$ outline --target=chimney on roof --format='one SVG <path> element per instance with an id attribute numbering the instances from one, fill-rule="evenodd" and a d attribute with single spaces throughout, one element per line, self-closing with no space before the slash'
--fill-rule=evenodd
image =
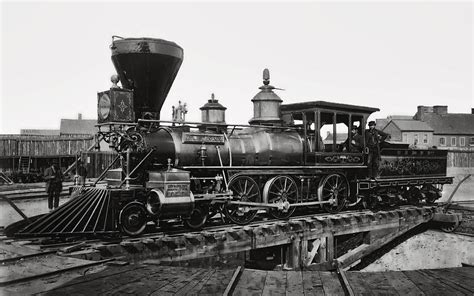
<path id="1" fill-rule="evenodd" d="M 78 113 L 78 120 L 82 120 L 82 114 L 80 113 Z"/>
<path id="2" fill-rule="evenodd" d="M 433 107 L 429 106 L 424 106 L 422 105 L 417 107 L 417 112 L 414 117 L 413 119 L 418 120 L 423 120 L 424 116 L 423 115 L 427 113 L 433 113 Z"/>
<path id="3" fill-rule="evenodd" d="M 437 106 L 433 106 L 433 112 L 436 114 L 447 114 L 448 112 L 448 106 L 444 106 L 436 105 Z"/>

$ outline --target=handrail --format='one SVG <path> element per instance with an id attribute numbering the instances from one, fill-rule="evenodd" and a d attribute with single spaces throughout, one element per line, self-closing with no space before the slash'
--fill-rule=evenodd
<path id="1" fill-rule="evenodd" d="M 215 146 L 217 151 L 218 156 L 221 167 L 223 167 L 223 164 L 222 159 L 220 153 L 220 148 L 219 146 Z M 227 179 L 225 174 L 225 170 L 223 169 L 222 168 L 222 172 L 224 180 L 226 187 L 227 190 L 229 190 L 228 187 Z"/>
<path id="2" fill-rule="evenodd" d="M 102 180 L 105 175 L 116 162 L 120 157 L 120 153 L 119 155 L 117 155 L 115 159 L 114 159 L 112 163 L 110 163 L 108 167 L 104 170 L 94 183 L 93 182 L 92 186 L 96 186 L 97 183 Z"/>
<path id="3" fill-rule="evenodd" d="M 142 164 L 155 150 L 156 149 L 152 148 L 145 157 L 141 160 L 139 164 L 137 164 L 134 168 L 119 185 L 120 188 L 127 180 L 127 178 L 131 178 L 130 177 Z M 127 161 L 129 161 L 128 159 Z"/>
<path id="4" fill-rule="evenodd" d="M 286 129 L 297 130 L 301 130 L 301 128 L 292 127 L 288 126 L 283 126 L 251 125 L 240 124 L 222 123 L 217 123 L 195 122 L 182 122 L 163 120 L 142 119 L 138 119 L 138 123 L 142 122 L 153 123 L 166 123 L 177 124 L 175 123 L 184 124 L 190 124 L 208 126 L 221 126 L 225 127 L 229 126 L 240 127 L 250 127 L 259 128 L 278 129 Z"/>

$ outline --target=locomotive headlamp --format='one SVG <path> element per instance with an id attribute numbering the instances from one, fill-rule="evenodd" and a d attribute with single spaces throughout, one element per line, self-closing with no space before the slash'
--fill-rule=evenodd
<path id="1" fill-rule="evenodd" d="M 111 103 L 109 95 L 107 93 L 103 93 L 99 100 L 98 105 L 100 119 L 104 120 L 108 118 L 110 113 L 111 105 Z"/>

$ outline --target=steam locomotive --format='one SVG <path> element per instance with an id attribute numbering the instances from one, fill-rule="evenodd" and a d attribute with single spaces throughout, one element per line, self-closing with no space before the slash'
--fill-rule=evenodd
<path id="1" fill-rule="evenodd" d="M 141 38 L 122 38 L 114 36 L 112 40 L 112 60 L 118 75 L 112 78 L 113 85 L 109 90 L 98 93 L 98 139 L 105 142 L 118 153 L 115 159 L 93 185 L 71 187 L 73 198 L 67 203 L 18 232 L 20 236 L 124 233 L 131 236 L 141 235 L 150 221 L 161 223 L 168 220 L 181 220 L 191 229 L 200 229 L 209 218 L 220 214 L 222 218 L 240 225 L 248 224 L 260 213 L 266 213 L 278 219 L 288 219 L 297 208 L 309 209 L 320 208 L 333 214 L 359 203 L 371 207 L 381 204 L 432 202 L 439 198 L 443 184 L 452 183 L 452 178 L 446 176 L 446 151 L 433 149 L 421 150 L 408 149 L 407 144 L 382 143 L 379 177 L 374 180 L 367 178 L 366 147 L 356 152 L 339 140 L 343 135 L 351 144 L 350 128 L 356 124 L 365 144 L 364 128 L 368 118 L 377 108 L 320 101 L 284 104 L 270 83 L 269 70 L 263 71 L 263 84 L 252 100 L 254 113 L 248 124 L 232 124 L 225 121 L 225 108 L 214 96 L 200 108 L 202 116 L 201 122 L 186 122 L 185 117 L 187 107 L 181 104 L 173 110 L 173 121 L 160 120 L 160 111 L 183 60 L 183 49 L 175 43 L 159 39 Z M 325 132 L 329 135 L 324 142 L 321 137 Z M 106 186 L 97 183 L 105 178 Z"/>

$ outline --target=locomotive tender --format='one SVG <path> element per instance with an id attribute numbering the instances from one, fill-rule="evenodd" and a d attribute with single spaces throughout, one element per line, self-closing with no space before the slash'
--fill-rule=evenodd
<path id="1" fill-rule="evenodd" d="M 254 113 L 248 125 L 230 124 L 225 121 L 225 108 L 213 97 L 201 108 L 202 122 L 188 122 L 184 120 L 185 106 L 176 107 L 172 121 L 159 120 L 161 108 L 183 60 L 183 49 L 175 43 L 159 39 L 141 38 L 119 38 L 114 36 L 111 47 L 113 63 L 119 76 L 113 78 L 114 85 L 107 91 L 98 93 L 99 138 L 119 153 L 114 163 L 121 161 L 120 169 L 111 169 L 112 163 L 93 185 L 72 188 L 73 199 L 18 233 L 25 235 L 122 232 L 132 236 L 141 234 L 149 221 L 161 222 L 171 219 L 181 219 L 189 228 L 200 229 L 209 218 L 221 213 L 222 218 L 243 225 L 251 222 L 259 212 L 265 212 L 276 218 L 283 219 L 290 217 L 297 208 L 321 208 L 333 214 L 358 203 L 371 206 L 381 203 L 417 203 L 421 201 L 433 202 L 439 197 L 443 184 L 452 183 L 452 178 L 446 176 L 446 151 L 433 149 L 419 150 L 408 149 L 407 145 L 383 143 L 379 178 L 372 180 L 367 178 L 366 147 L 358 151 L 338 142 L 338 135 L 347 134 L 349 144 L 352 138 L 350 128 L 356 124 L 363 138 L 368 116 L 380 109 L 368 107 L 319 101 L 285 104 L 275 92 L 267 68 L 263 73 L 263 84 L 253 99 Z M 108 182 L 106 187 L 96 184 L 103 177 Z M 321 133 L 330 131 L 327 141 L 322 141 Z M 116 85 L 119 79 L 122 87 Z"/>

